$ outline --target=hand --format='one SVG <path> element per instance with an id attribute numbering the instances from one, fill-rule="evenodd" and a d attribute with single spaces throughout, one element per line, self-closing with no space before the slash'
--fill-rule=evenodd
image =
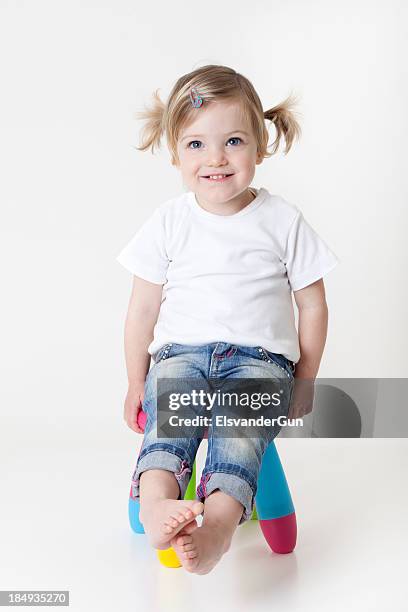
<path id="1" fill-rule="evenodd" d="M 294 386 L 288 415 L 288 419 L 297 418 L 301 418 L 312 411 L 314 398 L 314 379 L 310 379 L 294 378 Z"/>
<path id="2" fill-rule="evenodd" d="M 124 405 L 124 419 L 129 427 L 137 433 L 144 433 L 144 430 L 140 428 L 137 422 L 138 415 L 142 407 L 144 396 L 144 382 L 139 382 L 137 383 L 133 383 L 129 386 Z"/>

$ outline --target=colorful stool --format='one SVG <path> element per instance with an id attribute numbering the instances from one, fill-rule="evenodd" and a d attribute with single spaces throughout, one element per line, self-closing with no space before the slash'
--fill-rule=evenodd
<path id="1" fill-rule="evenodd" d="M 273 552 L 281 554 L 291 553 L 295 548 L 297 536 L 297 525 L 295 511 L 283 468 L 275 445 L 274 440 L 267 448 L 264 454 L 257 484 L 257 493 L 255 497 L 254 509 L 251 520 L 258 520 L 265 539 Z M 140 503 L 132 497 L 132 489 L 130 489 L 129 503 L 128 507 L 129 519 L 132 530 L 136 533 L 141 534 L 145 533 L 139 518 Z M 160 562 L 167 567 L 182 567 L 173 547 L 167 549 L 157 551 Z M 194 462 L 191 478 L 183 499 L 190 500 L 196 499 L 196 462 Z M 138 416 L 138 424 L 144 431 L 146 420 L 146 414 L 141 410 Z"/>

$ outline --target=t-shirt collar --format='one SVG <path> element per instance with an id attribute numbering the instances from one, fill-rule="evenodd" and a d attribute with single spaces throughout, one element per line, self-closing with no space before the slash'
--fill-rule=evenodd
<path id="1" fill-rule="evenodd" d="M 243 216 L 253 211 L 261 205 L 267 194 L 266 188 L 258 188 L 260 189 L 250 188 L 256 193 L 256 197 L 246 206 L 237 213 L 230 215 L 220 215 L 204 210 L 198 203 L 194 192 L 192 191 L 188 192 L 188 201 L 193 211 L 197 214 L 204 218 L 210 219 L 215 221 L 222 222 L 230 221 Z"/>

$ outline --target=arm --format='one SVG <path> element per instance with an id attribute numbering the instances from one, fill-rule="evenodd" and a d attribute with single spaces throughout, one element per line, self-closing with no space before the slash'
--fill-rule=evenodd
<path id="1" fill-rule="evenodd" d="M 144 395 L 144 384 L 149 368 L 151 358 L 147 348 L 153 339 L 153 331 L 160 309 L 162 293 L 162 285 L 150 282 L 134 275 L 133 286 L 126 319 L 124 339 L 126 363 L 129 386 L 125 401 L 124 418 L 130 428 L 139 433 L 144 433 L 137 424 L 137 416 L 141 408 Z"/>
<path id="2" fill-rule="evenodd" d="M 311 412 L 313 408 L 314 392 L 314 381 L 317 375 L 327 335 L 328 317 L 328 311 L 325 294 L 323 278 L 293 293 L 299 313 L 298 332 L 301 356 L 296 365 L 294 388 L 288 415 L 289 419 L 301 417 Z"/>
<path id="3" fill-rule="evenodd" d="M 323 279 L 320 279 L 304 288 L 294 292 L 295 301 L 299 312 L 298 331 L 300 350 L 301 355 L 296 367 L 296 377 L 312 379 L 316 378 L 324 348 L 326 340 L 328 323 L 328 311 L 325 294 Z"/>

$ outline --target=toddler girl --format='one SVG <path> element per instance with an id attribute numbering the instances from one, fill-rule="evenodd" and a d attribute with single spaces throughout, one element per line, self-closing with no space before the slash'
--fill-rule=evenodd
<path id="1" fill-rule="evenodd" d="M 129 384 L 123 417 L 134 431 L 142 432 L 136 420 L 142 407 L 147 416 L 144 438 L 132 480 L 132 496 L 140 501 L 140 519 L 154 548 L 174 547 L 186 571 L 207 574 L 228 550 L 236 527 L 251 518 L 259 471 L 265 449 L 282 428 L 278 425 L 261 429 L 258 437 L 217 437 L 209 425 L 207 457 L 195 501 L 183 500 L 201 437 L 164 437 L 157 434 L 157 378 L 229 380 L 235 378 L 271 378 L 286 384 L 287 391 L 274 416 L 287 416 L 294 403 L 295 368 L 297 379 L 315 380 L 326 340 L 328 313 L 322 277 L 338 264 L 338 259 L 308 223 L 297 206 L 263 188 L 250 187 L 258 164 L 275 153 L 283 136 L 287 153 L 300 130 L 289 99 L 265 112 L 251 81 L 227 66 L 207 65 L 181 77 L 174 86 L 165 105 L 155 92 L 153 107 L 139 115 L 146 120 L 140 150 L 155 149 L 165 132 L 171 156 L 171 163 L 179 169 L 187 191 L 160 204 L 116 258 L 135 276 L 125 326 L 125 350 Z M 273 123 L 277 133 L 272 153 L 267 152 L 268 132 L 265 119 Z M 298 332 L 295 325 L 292 291 L 298 311 Z M 195 517 L 203 513 L 203 522 L 199 527 Z"/>

